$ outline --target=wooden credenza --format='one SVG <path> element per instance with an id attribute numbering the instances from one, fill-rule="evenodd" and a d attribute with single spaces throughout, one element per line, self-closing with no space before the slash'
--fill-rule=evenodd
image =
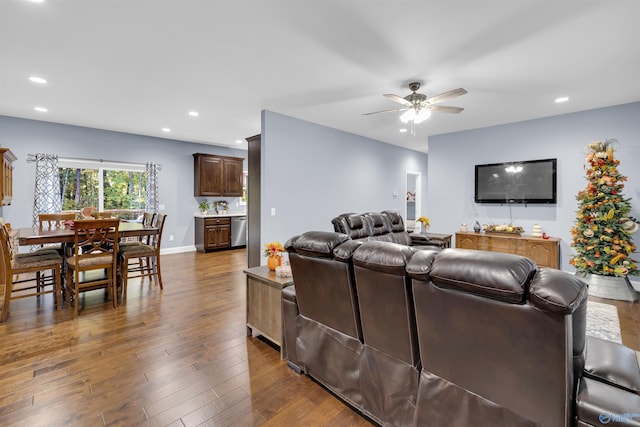
<path id="1" fill-rule="evenodd" d="M 481 250 L 514 254 L 524 256 L 530 258 L 540 267 L 548 267 L 559 269 L 559 247 L 560 239 L 556 238 L 545 239 L 524 235 L 516 235 L 495 233 L 456 232 L 455 243 L 456 248 Z"/>

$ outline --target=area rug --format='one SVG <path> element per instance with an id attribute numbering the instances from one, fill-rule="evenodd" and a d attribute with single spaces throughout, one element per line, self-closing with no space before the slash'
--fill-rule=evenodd
<path id="1" fill-rule="evenodd" d="M 600 303 L 592 301 L 588 301 L 587 309 L 586 330 L 587 335 L 596 337 L 615 342 L 621 343 L 621 333 L 617 307 L 609 304 Z"/>

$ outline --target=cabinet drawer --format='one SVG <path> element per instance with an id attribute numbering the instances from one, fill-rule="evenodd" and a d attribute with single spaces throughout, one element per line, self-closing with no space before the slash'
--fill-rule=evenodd
<path id="1" fill-rule="evenodd" d="M 230 220 L 229 216 L 224 218 L 205 218 L 204 223 L 205 226 L 226 225 L 230 225 Z"/>

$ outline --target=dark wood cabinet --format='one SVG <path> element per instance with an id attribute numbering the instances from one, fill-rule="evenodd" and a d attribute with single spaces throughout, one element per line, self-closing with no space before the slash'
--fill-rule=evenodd
<path id="1" fill-rule="evenodd" d="M 559 245 L 560 239 L 555 238 L 543 239 L 538 237 L 503 234 L 480 233 L 468 232 L 456 232 L 456 248 L 480 250 L 515 254 L 527 257 L 531 259 L 540 267 L 549 267 L 559 269 Z"/>
<path id="2" fill-rule="evenodd" d="M 195 217 L 195 244 L 198 251 L 205 252 L 212 250 L 231 247 L 231 221 L 229 217 L 217 218 L 207 218 Z"/>
<path id="3" fill-rule="evenodd" d="M 243 158 L 230 157 L 213 155 L 198 153 L 194 153 L 194 196 L 217 196 L 238 197 L 242 197 L 243 163 Z"/>
<path id="4" fill-rule="evenodd" d="M 13 162 L 18 158 L 7 148 L 0 148 L 0 152 L 2 156 L 2 161 L 0 175 L 0 197 L 1 205 L 10 205 L 12 200 Z"/>

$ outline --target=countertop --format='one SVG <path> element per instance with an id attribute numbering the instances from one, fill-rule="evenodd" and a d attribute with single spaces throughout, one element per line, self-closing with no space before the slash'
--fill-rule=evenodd
<path id="1" fill-rule="evenodd" d="M 214 218 L 235 217 L 242 217 L 247 216 L 247 214 L 243 212 L 228 212 L 225 214 L 221 214 L 223 213 L 218 214 L 214 212 L 210 212 L 205 215 L 201 213 L 194 213 L 194 217 L 205 218 Z"/>

